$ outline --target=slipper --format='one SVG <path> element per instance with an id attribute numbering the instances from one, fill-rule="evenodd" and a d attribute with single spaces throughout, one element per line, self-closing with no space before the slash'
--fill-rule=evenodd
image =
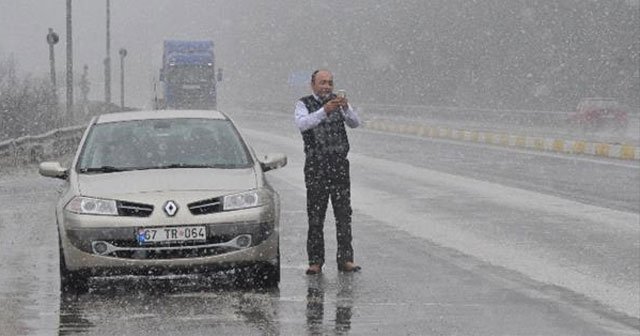
<path id="1" fill-rule="evenodd" d="M 342 272 L 351 272 L 353 273 L 361 271 L 362 267 L 354 264 L 353 264 L 348 268 L 344 266 L 346 265 L 342 265 L 338 267 L 338 270 Z"/>
<path id="2" fill-rule="evenodd" d="M 309 275 L 313 275 L 321 273 L 322 269 L 322 267 L 321 265 L 313 264 L 309 266 L 310 267 L 306 270 L 306 274 Z"/>

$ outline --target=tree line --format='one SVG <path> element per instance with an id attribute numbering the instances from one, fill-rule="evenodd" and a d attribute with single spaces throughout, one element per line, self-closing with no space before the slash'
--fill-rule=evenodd
<path id="1" fill-rule="evenodd" d="M 2 116 L 0 120 L 0 141 L 26 135 L 43 133 L 56 127 L 59 123 L 57 103 L 49 79 L 40 78 L 29 75 L 19 76 L 17 62 L 11 57 L 2 57 L 0 61 L 0 112 Z"/>

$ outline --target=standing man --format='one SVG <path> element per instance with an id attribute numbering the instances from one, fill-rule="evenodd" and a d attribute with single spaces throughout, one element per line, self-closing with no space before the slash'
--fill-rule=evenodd
<path id="1" fill-rule="evenodd" d="M 350 176 L 348 158 L 349 145 L 345 124 L 352 128 L 359 127 L 360 120 L 347 101 L 346 95 L 336 96 L 333 92 L 334 85 L 332 72 L 326 70 L 315 70 L 311 77 L 311 88 L 314 94 L 300 98 L 295 104 L 295 123 L 300 130 L 304 141 L 305 162 L 304 171 L 307 194 L 308 234 L 307 241 L 308 263 L 307 274 L 319 274 L 325 261 L 323 227 L 329 199 L 332 205 L 336 223 L 337 239 L 337 269 L 344 272 L 358 272 L 361 268 L 354 263 L 353 258 L 351 223 Z"/>

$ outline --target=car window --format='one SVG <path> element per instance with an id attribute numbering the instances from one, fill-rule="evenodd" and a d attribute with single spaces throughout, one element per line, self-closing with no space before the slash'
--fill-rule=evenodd
<path id="1" fill-rule="evenodd" d="M 143 169 L 189 167 L 242 168 L 252 164 L 248 151 L 232 123 L 227 120 L 197 119 L 154 119 L 107 123 L 93 125 L 83 146 L 77 169 L 81 171 L 108 167 L 120 169 Z"/>

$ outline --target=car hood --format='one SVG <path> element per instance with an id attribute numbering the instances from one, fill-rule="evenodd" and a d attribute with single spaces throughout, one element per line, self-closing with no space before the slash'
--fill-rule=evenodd
<path id="1" fill-rule="evenodd" d="M 247 190 L 256 188 L 256 178 L 253 168 L 246 169 L 163 169 L 120 172 L 96 174 L 77 174 L 78 189 L 82 195 L 95 196 L 113 194 L 124 194 L 177 191 L 222 191 Z"/>

